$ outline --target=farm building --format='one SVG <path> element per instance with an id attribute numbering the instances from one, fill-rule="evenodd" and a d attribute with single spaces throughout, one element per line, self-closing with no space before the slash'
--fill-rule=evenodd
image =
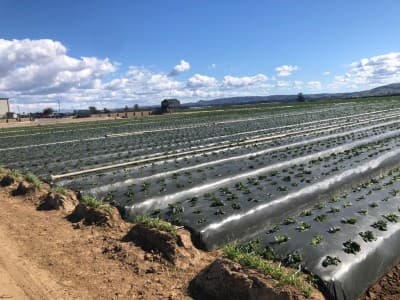
<path id="1" fill-rule="evenodd" d="M 180 107 L 180 101 L 176 99 L 164 99 L 161 103 L 161 109 L 162 113 L 170 113 L 174 111 L 175 110 Z"/>
<path id="2" fill-rule="evenodd" d="M 0 118 L 4 118 L 10 111 L 9 103 L 9 99 L 7 98 L 0 98 Z"/>

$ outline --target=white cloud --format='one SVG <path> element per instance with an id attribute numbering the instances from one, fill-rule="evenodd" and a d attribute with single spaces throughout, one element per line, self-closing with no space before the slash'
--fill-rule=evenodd
<path id="1" fill-rule="evenodd" d="M 324 76 L 327 76 L 331 74 L 329 71 L 325 71 L 325 73 L 324 71 L 322 75 Z"/>
<path id="2" fill-rule="evenodd" d="M 224 76 L 223 81 L 221 87 L 224 88 L 230 89 L 231 88 L 237 88 L 248 87 L 264 83 L 268 80 L 268 77 L 263 74 L 258 74 L 254 76 L 235 77 L 230 75 Z"/>
<path id="3" fill-rule="evenodd" d="M 211 64 L 209 67 L 208 65 L 208 69 L 213 70 L 217 68 L 215 67 L 217 67 L 215 63 Z"/>
<path id="4" fill-rule="evenodd" d="M 186 81 L 177 80 L 172 76 L 190 70 L 190 64 L 183 60 L 169 73 L 150 70 L 144 67 L 130 66 L 126 72 L 117 73 L 117 64 L 106 58 L 102 59 L 95 57 L 74 57 L 69 54 L 67 48 L 60 42 L 48 39 L 38 40 L 8 40 L 0 39 L 0 94 L 11 98 L 14 105 L 20 105 L 21 111 L 36 110 L 49 106 L 57 107 L 57 101 L 61 100 L 62 108 L 71 109 L 93 105 L 100 107 L 116 107 L 131 103 L 138 103 L 142 105 L 156 104 L 165 97 L 177 97 L 185 101 L 218 97 L 242 96 L 270 92 L 276 85 L 268 84 L 268 77 L 262 73 L 252 76 L 237 76 L 227 75 L 220 81 L 213 77 L 202 74 L 195 74 Z M 290 86 L 286 83 L 278 82 L 277 86 Z M 213 63 L 212 68 L 217 67 Z"/>
<path id="5" fill-rule="evenodd" d="M 400 52 L 393 52 L 386 54 L 380 55 L 368 58 L 364 58 L 359 61 L 351 63 L 349 66 L 349 70 L 343 75 L 335 76 L 335 80 L 330 86 L 334 88 L 356 88 L 360 86 L 374 86 L 397 82 L 400 82 Z"/>
<path id="6" fill-rule="evenodd" d="M 276 83 L 276 87 L 282 88 L 285 87 L 289 87 L 291 84 L 291 82 L 289 81 L 277 81 Z"/>
<path id="7" fill-rule="evenodd" d="M 307 87 L 312 90 L 318 90 L 322 88 L 322 86 L 321 82 L 317 81 L 308 81 L 307 83 Z"/>
<path id="8" fill-rule="evenodd" d="M 47 39 L 37 40 L 31 40 L 27 39 L 23 40 L 10 40 L 0 39 L 0 75 L 3 76 L 14 69 L 16 64 L 22 65 L 28 65 L 34 63 L 49 63 L 53 57 L 64 55 L 66 52 L 66 48 L 61 43 Z"/>
<path id="9" fill-rule="evenodd" d="M 276 67 L 275 70 L 277 72 L 277 76 L 280 77 L 284 77 L 289 76 L 295 71 L 299 69 L 300 68 L 296 65 L 292 66 L 293 65 L 281 65 L 283 66 Z"/>
<path id="10" fill-rule="evenodd" d="M 300 90 L 320 90 L 324 88 L 342 91 L 351 88 L 360 90 L 363 86 L 377 85 L 400 81 L 400 53 L 391 53 L 362 59 L 349 65 L 346 73 L 335 77 L 331 83 L 326 85 L 317 80 L 305 82 L 298 80 L 290 81 L 280 77 L 288 76 L 294 71 L 300 69 L 296 66 L 283 66 L 276 68 L 279 77 L 272 76 L 270 80 L 266 75 L 260 73 L 253 76 L 239 76 L 225 75 L 221 80 L 204 74 L 195 74 L 186 80 L 179 80 L 174 76 L 190 69 L 189 63 L 183 60 L 170 72 L 156 71 L 142 67 L 130 66 L 126 72 L 118 71 L 118 64 L 106 58 L 88 57 L 74 57 L 69 54 L 67 48 L 60 42 L 48 39 L 36 40 L 10 40 L 0 39 L 0 96 L 10 97 L 14 108 L 19 105 L 21 112 L 34 111 L 50 106 L 57 107 L 57 101 L 61 100 L 62 109 L 73 109 L 93 105 L 103 108 L 121 107 L 127 104 L 154 105 L 166 97 L 176 97 L 184 102 L 220 97 L 227 97 L 287 93 L 296 93 Z"/>
<path id="11" fill-rule="evenodd" d="M 303 85 L 303 82 L 301 81 L 296 80 L 293 82 L 293 86 L 297 89 L 302 89 Z"/>
<path id="12" fill-rule="evenodd" d="M 128 71 L 119 78 L 113 80 L 103 85 L 104 90 L 118 91 L 120 93 L 124 93 L 132 96 L 151 95 L 159 93 L 164 91 L 169 93 L 173 90 L 182 88 L 184 85 L 183 83 L 175 80 L 165 74 L 161 73 L 155 73 L 147 69 L 141 67 L 131 66 Z"/>
<path id="13" fill-rule="evenodd" d="M 190 69 L 190 65 L 187 61 L 183 60 L 181 60 L 179 64 L 176 65 L 170 73 L 169 76 L 175 76 L 187 71 Z"/>
<path id="14" fill-rule="evenodd" d="M 187 84 L 188 87 L 191 88 L 200 88 L 204 87 L 207 88 L 216 87 L 217 85 L 217 80 L 213 77 L 211 77 L 204 75 L 199 74 L 195 74 L 195 75 L 189 78 Z"/>
<path id="15" fill-rule="evenodd" d="M 116 65 L 112 63 L 107 59 L 100 59 L 93 57 L 87 57 L 75 58 L 71 57 L 66 54 L 66 48 L 59 42 L 46 39 L 40 40 L 8 40 L 0 39 L 0 91 L 14 91 L 23 92 L 26 94 L 37 94 L 61 92 L 67 91 L 72 87 L 90 88 L 98 85 L 100 79 L 107 75 L 116 71 Z"/>

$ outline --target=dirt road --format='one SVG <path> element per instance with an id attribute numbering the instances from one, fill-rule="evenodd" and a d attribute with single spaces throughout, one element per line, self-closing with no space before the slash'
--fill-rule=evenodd
<path id="1" fill-rule="evenodd" d="M 9 236 L 7 228 L 5 228 L 4 224 L 0 224 L 0 299 L 66 299 L 68 296 L 54 279 L 48 271 L 37 266 L 35 262 L 22 254 L 19 246 L 13 238 Z"/>

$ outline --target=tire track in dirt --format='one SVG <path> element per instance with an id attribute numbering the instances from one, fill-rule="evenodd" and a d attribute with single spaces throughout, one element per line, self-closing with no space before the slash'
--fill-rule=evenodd
<path id="1" fill-rule="evenodd" d="M 21 255 L 19 247 L 13 239 L 9 236 L 8 231 L 2 223 L 0 226 L 0 299 L 68 299 L 62 292 L 62 288 L 52 279 L 50 274 L 46 271 L 37 267 L 33 262 Z"/>

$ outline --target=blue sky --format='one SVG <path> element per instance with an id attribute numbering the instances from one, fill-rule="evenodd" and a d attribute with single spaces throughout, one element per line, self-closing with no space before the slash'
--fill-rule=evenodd
<path id="1" fill-rule="evenodd" d="M 112 107 L 137 103 L 142 105 L 158 103 L 164 97 L 177 97 L 183 101 L 242 95 L 261 95 L 304 92 L 311 93 L 359 90 L 398 81 L 400 77 L 399 1 L 339 1 L 283 0 L 277 1 L 172 1 L 87 1 L 38 1 L 0 0 L 0 96 L 8 96 L 26 111 L 53 105 L 60 99 L 70 108 L 92 105 Z"/>

